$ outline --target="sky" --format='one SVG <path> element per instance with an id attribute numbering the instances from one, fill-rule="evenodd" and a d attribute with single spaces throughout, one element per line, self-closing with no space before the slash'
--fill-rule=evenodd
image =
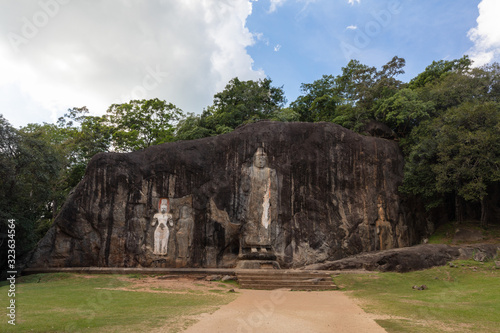
<path id="1" fill-rule="evenodd" d="M 453 60 L 469 54 L 477 66 L 500 60 L 500 0 L 149 0 L 0 0 L 0 113 L 16 128 L 32 123 L 53 123 L 70 108 L 86 106 L 93 115 L 104 114 L 110 105 L 136 99 L 158 98 L 174 104 L 185 112 L 200 113 L 213 102 L 213 95 L 222 90 L 233 77 L 243 80 L 272 79 L 273 85 L 282 87 L 289 103 L 301 94 L 301 83 L 311 83 L 327 74 L 338 75 L 351 58 L 379 68 L 395 56 L 406 58 L 406 73 L 399 78 L 407 82 L 436 60 Z"/>

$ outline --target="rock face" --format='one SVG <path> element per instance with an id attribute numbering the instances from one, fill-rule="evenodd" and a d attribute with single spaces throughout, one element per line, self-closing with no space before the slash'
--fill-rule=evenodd
<path id="1" fill-rule="evenodd" d="M 96 155 L 89 164 L 84 178 L 69 197 L 53 225 L 32 256 L 30 267 L 108 266 L 113 267 L 235 267 L 239 256 L 273 256 L 282 267 L 297 267 L 329 260 L 334 260 L 363 252 L 408 246 L 419 242 L 427 228 L 425 220 L 413 212 L 397 192 L 402 179 L 403 159 L 396 142 L 378 138 L 361 136 L 332 123 L 283 123 L 266 121 L 243 126 L 229 134 L 197 140 L 164 144 L 128 154 L 109 153 Z"/>

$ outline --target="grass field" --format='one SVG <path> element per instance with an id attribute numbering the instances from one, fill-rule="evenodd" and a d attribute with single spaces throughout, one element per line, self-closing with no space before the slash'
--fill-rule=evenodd
<path id="1" fill-rule="evenodd" d="M 360 304 L 365 311 L 375 315 L 376 321 L 390 333 L 395 332 L 500 332 L 500 269 L 496 269 L 493 261 L 482 264 L 474 261 L 454 261 L 455 267 L 447 266 L 409 273 L 385 273 L 342 275 L 334 278 L 335 282 L 352 296 L 359 300 Z M 415 285 L 426 285 L 428 290 L 416 290 L 411 288 Z"/>
<path id="2" fill-rule="evenodd" d="M 197 314 L 212 313 L 221 305 L 235 299 L 236 294 L 226 292 L 234 286 L 214 282 L 212 287 L 199 288 L 195 290 L 185 286 L 178 290 L 156 290 L 145 285 L 135 286 L 137 281 L 141 281 L 141 276 L 101 275 L 87 276 L 73 274 L 58 273 L 54 274 L 40 274 L 22 277 L 16 281 L 16 326 L 9 325 L 5 314 L 0 324 L 0 332 L 139 332 L 168 327 L 169 332 L 176 332 L 196 321 Z M 0 287 L 2 309 L 8 306 L 7 292 L 9 287 L 3 281 Z"/>

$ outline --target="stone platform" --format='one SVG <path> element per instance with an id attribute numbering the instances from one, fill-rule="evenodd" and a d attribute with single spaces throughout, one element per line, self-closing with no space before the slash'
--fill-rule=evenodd
<path id="1" fill-rule="evenodd" d="M 236 269 L 275 269 L 279 270 L 280 268 L 279 264 L 277 261 L 273 260 L 240 260 L 237 264 Z"/>
<path id="2" fill-rule="evenodd" d="M 165 274 L 172 275 L 236 275 L 236 269 L 228 268 L 230 269 L 216 268 L 147 268 L 135 267 L 131 268 L 115 267 L 62 267 L 60 268 L 27 268 L 22 271 L 23 275 L 37 274 L 42 273 L 59 273 L 64 272 L 68 273 L 89 274 L 134 274 L 157 275 Z"/>
<path id="3" fill-rule="evenodd" d="M 213 275 L 227 275 L 236 276 L 242 289 L 249 289 L 270 290 L 283 288 L 295 290 L 334 290 L 339 288 L 333 283 L 332 277 L 342 274 L 357 273 L 374 273 L 362 270 L 340 271 L 317 271 L 290 269 L 244 269 L 230 268 L 226 269 L 222 268 L 129 268 L 107 267 L 70 267 L 68 268 L 27 268 L 21 274 L 26 275 L 44 273 L 59 273 L 63 272 L 67 273 L 90 274 L 134 274 L 157 275 L 167 275 L 171 277 L 182 276 L 189 276 L 198 278 Z"/>

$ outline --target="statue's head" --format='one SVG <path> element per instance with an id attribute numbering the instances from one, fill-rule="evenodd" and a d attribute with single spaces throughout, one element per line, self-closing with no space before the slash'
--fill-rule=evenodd
<path id="1" fill-rule="evenodd" d="M 189 207 L 187 206 L 182 206 L 181 210 L 180 211 L 180 217 L 183 218 L 188 218 L 189 216 Z"/>
<path id="2" fill-rule="evenodd" d="M 160 199 L 159 207 L 159 211 L 164 214 L 168 212 L 169 208 L 169 204 L 168 199 Z"/>
<path id="3" fill-rule="evenodd" d="M 267 154 L 265 152 L 263 148 L 259 147 L 255 153 L 254 156 L 254 165 L 258 168 L 262 168 L 266 167 L 268 162 L 267 158 Z"/>

